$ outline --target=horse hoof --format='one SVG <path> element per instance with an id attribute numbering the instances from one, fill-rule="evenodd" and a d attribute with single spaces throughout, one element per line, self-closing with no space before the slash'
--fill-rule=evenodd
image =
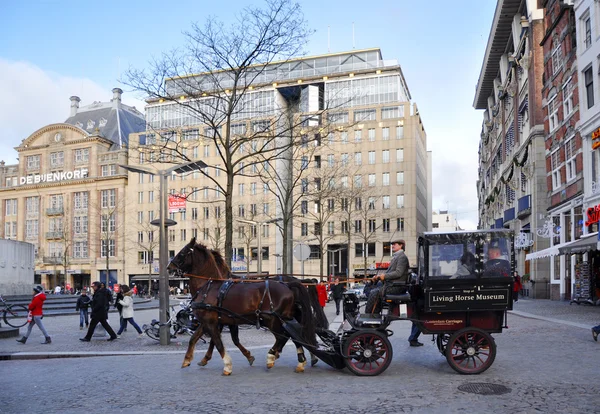
<path id="1" fill-rule="evenodd" d="M 225 376 L 230 376 L 231 374 L 231 372 L 223 371 L 222 375 Z"/>
<path id="2" fill-rule="evenodd" d="M 250 356 L 248 359 L 249 365 L 252 366 L 255 360 L 255 357 L 254 356 Z"/>
<path id="3" fill-rule="evenodd" d="M 311 367 L 315 366 L 318 362 L 318 359 L 313 359 L 315 360 L 311 360 Z"/>
<path id="4" fill-rule="evenodd" d="M 273 368 L 274 364 L 275 363 L 268 363 L 267 365 L 267 369 L 269 369 Z"/>
<path id="5" fill-rule="evenodd" d="M 203 360 L 200 361 L 196 364 L 199 366 L 206 366 L 208 362 L 209 361 L 207 361 L 203 359 Z"/>
<path id="6" fill-rule="evenodd" d="M 185 368 L 190 366 L 190 362 L 183 362 L 181 368 Z"/>

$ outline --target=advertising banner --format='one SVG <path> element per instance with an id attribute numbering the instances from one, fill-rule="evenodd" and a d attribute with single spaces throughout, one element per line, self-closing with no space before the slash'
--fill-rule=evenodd
<path id="1" fill-rule="evenodd" d="M 183 196 L 176 194 L 170 194 L 169 197 L 168 201 L 169 209 L 169 213 L 179 212 L 186 209 L 186 200 L 185 196 Z"/>

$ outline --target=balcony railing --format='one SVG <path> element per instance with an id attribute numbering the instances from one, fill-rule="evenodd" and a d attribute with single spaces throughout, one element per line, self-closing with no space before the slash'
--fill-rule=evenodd
<path id="1" fill-rule="evenodd" d="M 62 207 L 56 207 L 52 208 L 47 208 L 46 210 L 46 214 L 50 216 L 51 215 L 63 215 L 64 213 L 64 208 Z"/>
<path id="2" fill-rule="evenodd" d="M 517 214 L 517 218 L 521 219 L 530 215 L 531 213 L 531 197 L 529 194 L 518 199 L 517 208 L 518 206 Z"/>
<path id="3" fill-rule="evenodd" d="M 513 220 L 515 219 L 515 209 L 514 207 L 504 211 L 503 225 L 506 227 L 507 227 L 508 223 Z"/>
<path id="4" fill-rule="evenodd" d="M 62 256 L 43 256 L 43 263 L 46 264 L 62 264 L 62 260 L 63 260 Z"/>
<path id="5" fill-rule="evenodd" d="M 46 232 L 46 239 L 62 239 L 63 237 L 63 232 L 57 231 L 53 231 L 55 232 Z"/>

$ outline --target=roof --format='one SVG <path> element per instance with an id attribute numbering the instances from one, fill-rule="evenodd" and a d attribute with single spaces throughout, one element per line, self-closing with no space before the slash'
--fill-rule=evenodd
<path id="1" fill-rule="evenodd" d="M 505 52 L 510 38 L 512 34 L 512 22 L 514 17 L 519 11 L 522 0 L 498 0 L 482 66 L 476 89 L 473 105 L 475 109 L 487 109 L 487 98 L 493 94 L 493 81 L 498 75 L 501 57 Z"/>
<path id="2" fill-rule="evenodd" d="M 85 106 L 78 109 L 76 114 L 67 118 L 66 123 L 76 126 L 92 134 L 96 133 L 120 146 L 127 147 L 129 134 L 145 131 L 145 120 L 144 115 L 132 107 L 119 103 L 117 108 L 112 102 L 95 102 L 90 105 Z"/>

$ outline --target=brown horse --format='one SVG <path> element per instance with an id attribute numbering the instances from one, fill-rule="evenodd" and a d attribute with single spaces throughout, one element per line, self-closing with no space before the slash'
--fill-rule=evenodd
<path id="1" fill-rule="evenodd" d="M 315 328 L 307 292 L 303 285 L 297 282 L 284 283 L 271 281 L 265 281 L 249 283 L 234 283 L 223 298 L 219 298 L 219 292 L 225 281 L 212 253 L 204 245 L 199 245 L 193 240 L 181 250 L 168 266 L 170 271 L 178 270 L 190 274 L 210 277 L 210 279 L 202 279 L 200 289 L 194 296 L 193 307 L 200 326 L 191 338 L 182 366 L 186 367 L 190 365 L 196 343 L 203 333 L 207 333 L 214 343 L 224 362 L 224 375 L 230 375 L 232 371 L 231 359 L 224 348 L 221 338 L 219 325 L 234 325 L 247 324 L 264 326 L 276 336 L 275 344 L 267 353 L 267 368 L 273 367 L 276 357 L 291 337 L 284 328 L 284 324 L 291 323 L 295 316 L 300 317 L 301 341 L 293 340 L 297 347 L 298 361 L 296 372 L 303 372 L 306 361 L 302 345 L 316 346 Z"/>

